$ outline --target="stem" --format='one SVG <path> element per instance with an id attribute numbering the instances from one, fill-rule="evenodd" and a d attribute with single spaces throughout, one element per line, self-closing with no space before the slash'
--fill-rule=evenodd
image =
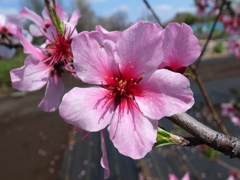
<path id="1" fill-rule="evenodd" d="M 234 171 L 240 173 L 240 169 L 236 168 L 233 166 L 227 163 L 220 160 L 221 159 L 214 159 L 216 158 L 212 159 L 219 165 L 220 165 L 225 168 L 229 169 L 230 171 Z"/>
<path id="2" fill-rule="evenodd" d="M 159 18 L 156 14 L 155 12 L 150 5 L 147 0 L 143 0 L 143 1 L 147 7 L 151 12 L 154 17 L 160 26 L 162 26 Z"/>
<path id="3" fill-rule="evenodd" d="M 219 9 L 219 12 L 216 18 L 217 19 L 215 19 L 210 32 L 209 34 L 206 42 L 205 45 L 204 45 L 200 55 L 196 61 L 195 64 L 196 67 L 195 68 L 197 69 L 201 61 L 202 57 L 203 56 L 205 52 L 209 42 L 212 37 L 212 35 L 216 26 L 217 22 L 219 18 L 222 13 L 224 5 L 227 3 L 227 0 L 223 0 L 221 5 Z"/>
<path id="4" fill-rule="evenodd" d="M 179 126 L 194 136 L 192 139 L 193 140 L 198 143 L 192 144 L 194 145 L 201 144 L 205 144 L 212 148 L 221 152 L 233 158 L 234 157 L 240 158 L 240 139 L 239 139 L 235 137 L 228 136 L 221 133 L 215 131 L 206 126 L 187 114 L 188 113 L 180 113 L 174 115 L 170 117 L 167 118 L 171 120 L 171 121 Z M 187 140 L 191 142 L 191 139 L 192 138 L 186 138 Z M 189 146 L 190 142 L 188 145 Z"/>
<path id="5" fill-rule="evenodd" d="M 226 128 L 222 123 L 212 103 L 205 88 L 201 79 L 198 75 L 196 71 L 196 68 L 192 65 L 191 64 L 190 68 L 193 73 L 194 73 L 195 77 L 196 78 L 194 78 L 198 85 L 207 104 L 212 114 L 213 118 L 213 119 L 216 123 L 219 128 L 224 134 L 229 135 L 229 134 Z"/>

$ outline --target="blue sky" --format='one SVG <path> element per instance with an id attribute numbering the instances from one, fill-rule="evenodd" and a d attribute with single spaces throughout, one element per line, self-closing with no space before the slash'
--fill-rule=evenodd
<path id="1" fill-rule="evenodd" d="M 128 14 L 129 20 L 133 22 L 137 20 L 146 9 L 145 5 L 142 0 L 88 0 L 91 4 L 92 8 L 98 16 L 109 16 L 115 12 L 119 10 L 125 11 Z M 181 12 L 190 12 L 195 13 L 196 11 L 193 0 L 147 0 L 154 9 L 160 18 L 162 22 L 165 22 L 173 17 L 176 13 Z M 20 5 L 20 0 L 0 0 L 0 13 L 3 14 L 9 14 L 16 13 L 22 8 Z M 73 0 L 63 0 L 63 2 L 68 2 L 68 3 L 69 8 L 73 4 Z"/>

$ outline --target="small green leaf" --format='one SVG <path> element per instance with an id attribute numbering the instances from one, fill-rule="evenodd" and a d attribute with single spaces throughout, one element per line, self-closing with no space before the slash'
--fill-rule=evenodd
<path id="1" fill-rule="evenodd" d="M 170 133 L 159 127 L 158 128 L 157 137 L 157 141 L 154 145 L 154 147 L 164 146 L 165 145 L 176 144 L 176 142 L 172 141 L 171 137 L 172 139 L 171 133 Z"/>

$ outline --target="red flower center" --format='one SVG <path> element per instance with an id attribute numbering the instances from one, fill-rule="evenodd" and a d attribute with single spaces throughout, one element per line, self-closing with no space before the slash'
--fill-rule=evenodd
<path id="1" fill-rule="evenodd" d="M 53 67 L 53 71 L 52 72 L 53 74 L 57 73 L 59 75 L 63 72 L 66 67 L 71 70 L 72 69 L 71 65 L 73 61 L 73 54 L 71 48 L 71 44 L 72 40 L 71 36 L 72 36 L 74 29 L 73 31 L 69 31 L 68 35 L 66 35 L 66 31 L 65 29 L 64 34 L 62 34 L 56 30 L 57 32 L 56 36 L 53 35 L 53 40 L 49 39 L 51 38 L 46 37 L 50 42 L 50 44 L 46 45 L 46 53 L 48 57 L 49 58 L 44 59 L 44 61 L 43 62 L 48 65 Z"/>
<path id="2" fill-rule="evenodd" d="M 134 75 L 134 68 L 135 67 L 131 66 L 131 61 L 124 71 L 124 73 L 121 72 L 118 63 L 118 73 L 114 76 L 105 78 L 105 83 L 104 85 L 103 81 L 101 86 L 109 91 L 109 92 L 106 96 L 107 102 L 109 106 L 113 104 L 114 102 L 114 107 L 120 106 L 121 112 L 123 115 L 125 107 L 130 108 L 135 107 L 141 112 L 138 106 L 135 101 L 135 96 L 144 96 L 146 95 L 142 93 L 141 83 L 140 83 L 144 76 L 143 77 L 144 71 L 140 74 L 136 75 Z"/>

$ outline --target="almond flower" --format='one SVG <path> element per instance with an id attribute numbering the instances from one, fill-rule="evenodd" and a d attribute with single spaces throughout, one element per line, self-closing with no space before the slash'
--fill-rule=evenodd
<path id="1" fill-rule="evenodd" d="M 15 54 L 16 50 L 15 48 L 11 47 L 14 42 L 18 42 L 17 31 L 18 27 L 24 25 L 22 24 L 23 20 L 23 17 L 19 16 L 18 14 L 10 15 L 4 15 L 0 14 L 0 57 L 3 57 L 10 58 Z M 25 34 L 31 42 L 32 38 L 27 31 L 23 30 L 24 34 Z"/>
<path id="2" fill-rule="evenodd" d="M 19 32 L 20 41 L 24 48 L 24 52 L 27 54 L 30 54 L 26 59 L 23 67 L 11 70 L 10 74 L 11 76 L 12 86 L 17 89 L 23 91 L 34 91 L 40 89 L 46 85 L 46 89 L 44 97 L 39 104 L 39 105 L 43 110 L 48 112 L 55 111 L 58 107 L 60 103 L 61 98 L 64 92 L 64 86 L 61 77 L 65 70 L 72 71 L 72 66 L 71 66 L 73 58 L 72 57 L 71 45 L 72 39 L 72 33 L 68 33 L 60 34 L 55 28 L 55 31 L 51 30 L 46 36 L 49 36 L 48 43 L 44 49 L 40 49 L 34 46 Z"/>
<path id="3" fill-rule="evenodd" d="M 190 26 L 184 23 L 181 25 L 177 23 L 169 23 L 163 32 L 163 45 L 164 57 L 162 62 L 159 67 L 159 69 L 168 69 L 174 72 L 177 72 L 182 74 L 186 71 L 187 67 L 191 64 L 197 59 L 201 52 L 201 48 L 198 43 L 198 40 Z"/>
<path id="4" fill-rule="evenodd" d="M 115 147 L 124 155 L 129 156 L 134 159 L 138 159 L 144 157 L 152 148 L 156 140 L 158 120 L 165 116 L 171 116 L 177 113 L 183 112 L 192 107 L 194 101 L 192 92 L 189 87 L 189 82 L 183 75 L 164 69 L 156 70 L 163 59 L 162 42 L 162 29 L 159 25 L 148 22 L 139 21 L 122 32 L 116 44 L 112 41 L 105 39 L 102 33 L 98 32 L 83 32 L 73 38 L 72 47 L 74 61 L 74 65 L 77 75 L 83 82 L 96 85 L 88 88 L 74 88 L 64 96 L 59 108 L 60 114 L 65 121 L 75 126 L 90 132 L 94 132 L 99 131 L 107 127 L 111 139 Z"/>
<path id="5" fill-rule="evenodd" d="M 235 39 L 233 38 L 230 39 L 228 45 L 229 45 L 229 49 L 231 53 L 233 53 L 236 57 L 236 58 L 240 59 L 240 39 L 235 37 Z"/>

